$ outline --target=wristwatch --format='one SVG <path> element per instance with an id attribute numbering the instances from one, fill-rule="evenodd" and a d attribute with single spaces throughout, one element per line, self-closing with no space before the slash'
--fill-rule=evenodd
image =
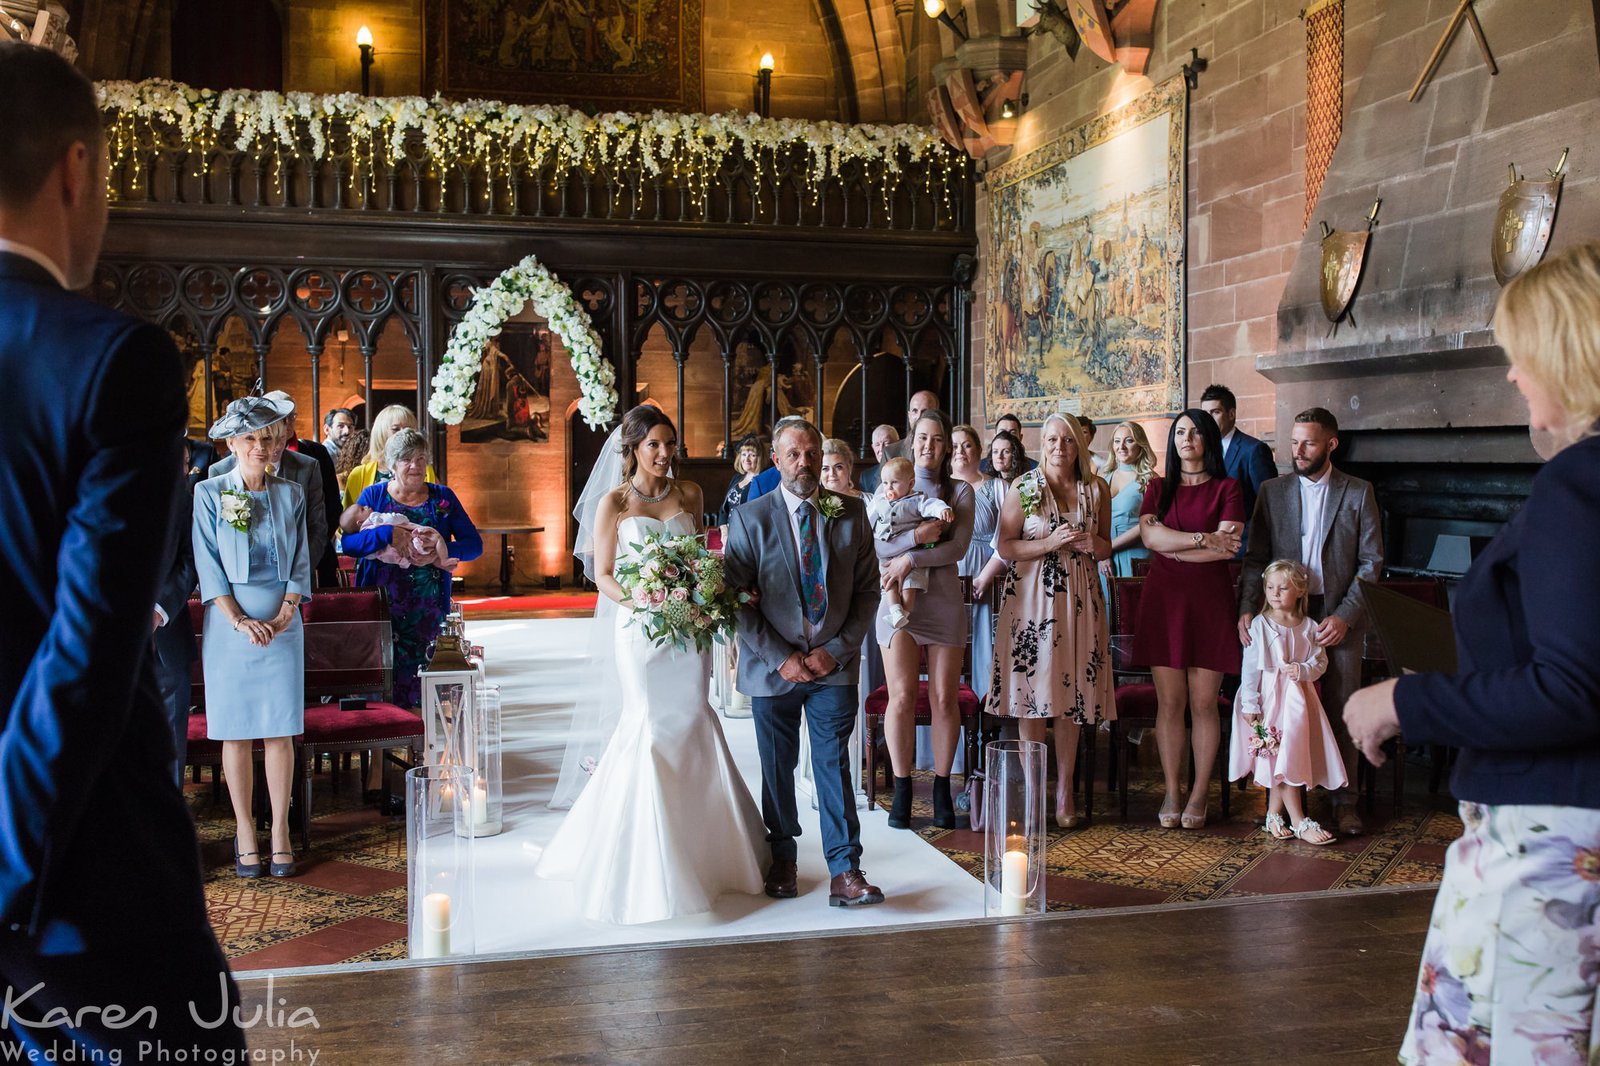
<path id="1" fill-rule="evenodd" d="M 1196 547 L 1202 546 L 1204 542 L 1204 534 L 1200 532 L 1195 532 L 1193 535 L 1193 540 Z"/>

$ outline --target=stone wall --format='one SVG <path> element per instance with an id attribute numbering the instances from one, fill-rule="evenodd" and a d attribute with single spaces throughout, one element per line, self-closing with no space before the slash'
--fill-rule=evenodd
<path id="1" fill-rule="evenodd" d="M 1119 66 L 1108 66 L 1084 47 L 1073 62 L 1055 40 L 1043 35 L 1030 39 L 1028 74 L 1023 87 L 1030 100 L 1018 123 L 1013 159 L 1177 76 L 1193 48 L 1209 62 L 1190 98 L 1188 137 L 1188 397 L 1193 403 L 1210 383 L 1225 383 L 1239 396 L 1241 426 L 1262 437 L 1273 437 L 1275 388 L 1255 370 L 1256 357 L 1274 350 L 1277 307 L 1304 230 L 1305 30 L 1298 16 L 1304 0 L 1169 0 L 1161 5 L 1147 77 L 1129 75 Z M 1378 8 L 1377 0 L 1346 0 L 1345 78 L 1347 87 L 1370 53 Z M 990 426 L 1000 411 L 985 411 L 981 392 L 983 330 L 974 333 L 974 414 Z M 988 244 L 985 192 L 979 185 L 980 256 Z M 1157 451 L 1164 447 L 1167 426 L 1161 421 L 1146 425 Z M 980 291 L 975 309 L 981 324 L 985 301 Z M 1110 437 L 1103 430 L 1096 447 L 1105 447 Z"/>

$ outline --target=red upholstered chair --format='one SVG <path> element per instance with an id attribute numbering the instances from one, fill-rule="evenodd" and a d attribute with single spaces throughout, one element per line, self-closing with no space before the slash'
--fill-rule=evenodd
<path id="1" fill-rule="evenodd" d="M 1113 729 L 1110 773 L 1120 790 L 1121 813 L 1124 820 L 1128 818 L 1128 752 L 1120 742 L 1123 729 L 1129 726 L 1153 728 L 1157 721 L 1158 705 L 1155 687 L 1147 668 L 1129 666 L 1119 655 L 1113 654 L 1114 695 L 1118 716 Z M 1138 614 L 1139 598 L 1146 578 L 1137 576 L 1111 578 L 1110 626 L 1114 644 L 1125 644 L 1132 635 Z M 1230 790 L 1226 779 L 1232 720 L 1232 700 L 1219 695 L 1218 710 L 1221 729 L 1218 762 L 1223 779 L 1221 794 L 1222 815 L 1226 819 L 1230 812 Z"/>
<path id="2" fill-rule="evenodd" d="M 969 642 L 964 658 L 957 696 L 958 709 L 964 741 L 966 774 L 971 774 L 980 764 L 983 701 L 970 686 L 971 650 Z M 866 698 L 864 711 L 865 729 L 863 740 L 866 762 L 866 786 L 872 802 L 876 803 L 877 740 L 882 731 L 884 717 L 889 698 L 887 684 L 877 688 Z M 915 725 L 931 725 L 932 721 L 926 674 L 919 681 L 914 716 Z M 889 760 L 884 759 L 885 789 L 892 789 L 892 768 Z M 970 581 L 962 577 L 963 603 L 970 601 Z M 926 658 L 923 652 L 922 665 L 925 670 Z"/>
<path id="3" fill-rule="evenodd" d="M 301 810 L 303 839 L 309 839 L 311 781 L 318 754 L 356 751 L 381 753 L 394 748 L 407 748 L 414 763 L 423 742 L 423 722 L 418 715 L 389 701 L 392 693 L 392 640 L 387 593 L 377 588 L 321 589 L 301 607 L 305 631 L 305 689 L 307 701 L 302 747 L 305 790 Z M 366 708 L 341 711 L 338 697 L 365 697 Z M 384 774 L 384 810 L 388 810 L 388 774 Z M 332 702 L 310 702 L 321 697 L 332 698 Z"/>

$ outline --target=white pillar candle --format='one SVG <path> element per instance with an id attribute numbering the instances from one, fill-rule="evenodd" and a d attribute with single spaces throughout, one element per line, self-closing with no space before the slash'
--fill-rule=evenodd
<path id="1" fill-rule="evenodd" d="M 476 783 L 474 787 L 471 800 L 472 824 L 476 826 L 484 826 L 488 824 L 489 818 L 487 790 L 483 783 Z"/>
<path id="2" fill-rule="evenodd" d="M 1029 864 L 1027 852 L 1008 850 L 1003 854 L 1001 874 L 1002 916 L 1025 915 L 1028 896 Z"/>
<path id="3" fill-rule="evenodd" d="M 425 895 L 421 903 L 423 941 L 422 952 L 423 957 L 444 957 L 450 955 L 450 944 L 451 902 L 448 894 L 441 892 L 433 892 Z"/>

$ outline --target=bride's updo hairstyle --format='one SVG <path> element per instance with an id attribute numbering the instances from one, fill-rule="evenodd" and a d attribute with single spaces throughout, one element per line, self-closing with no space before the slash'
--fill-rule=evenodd
<path id="1" fill-rule="evenodd" d="M 636 449 L 655 427 L 664 426 L 670 430 L 676 439 L 676 430 L 670 418 L 658 408 L 646 403 L 632 408 L 624 417 L 619 428 L 617 446 L 621 453 L 623 481 L 631 480 L 637 468 Z"/>

